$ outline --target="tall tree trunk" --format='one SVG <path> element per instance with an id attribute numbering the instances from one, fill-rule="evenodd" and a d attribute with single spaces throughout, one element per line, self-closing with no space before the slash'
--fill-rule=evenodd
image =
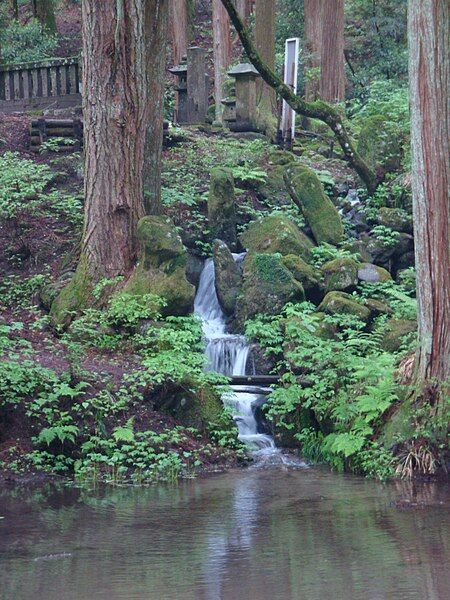
<path id="1" fill-rule="evenodd" d="M 56 26 L 54 0 L 32 0 L 33 9 L 33 13 L 35 17 L 39 20 L 46 29 L 51 32 L 56 32 Z"/>
<path id="2" fill-rule="evenodd" d="M 172 58 L 174 64 L 179 64 L 183 56 L 186 55 L 188 43 L 188 6 L 187 4 L 188 0 L 169 0 L 170 4 L 170 35 L 172 46 Z"/>
<path id="3" fill-rule="evenodd" d="M 13 17 L 13 19 L 17 20 L 19 16 L 18 4 L 18 0 L 11 0 L 11 5 Z"/>
<path id="4" fill-rule="evenodd" d="M 412 178 L 417 285 L 419 344 L 416 373 L 418 385 L 426 384 L 437 391 L 442 383 L 450 380 L 450 206 L 449 195 L 450 173 L 450 126 L 448 92 L 450 88 L 449 31 L 450 5 L 448 0 L 409 0 L 408 34 L 409 40 L 409 69 L 412 141 Z"/>
<path id="5" fill-rule="evenodd" d="M 304 25 L 305 45 L 307 53 L 305 96 L 306 101 L 313 101 L 317 99 L 319 94 L 320 74 L 322 39 L 322 20 L 323 0 L 304 0 Z"/>
<path id="6" fill-rule="evenodd" d="M 321 39 L 321 53 L 320 66 L 321 70 L 320 81 L 320 96 L 322 100 L 332 103 L 343 101 L 345 97 L 345 68 L 344 45 L 344 0 L 326 0 L 323 3 L 321 16 L 323 25 Z"/>
<path id="7" fill-rule="evenodd" d="M 274 71 L 275 65 L 275 12 L 276 4 L 275 0 L 256 0 L 255 5 L 255 42 L 256 48 L 261 57 L 268 66 Z M 257 100 L 261 113 L 272 114 L 276 114 L 277 107 L 275 90 L 262 80 L 258 82 L 257 95 Z"/>
<path id="8" fill-rule="evenodd" d="M 136 230 L 138 221 L 144 214 L 142 180 L 147 114 L 147 79 L 145 27 L 145 0 L 82 0 L 84 125 L 85 137 L 85 225 L 82 249 L 91 278 L 96 281 L 102 278 L 113 278 L 127 273 L 133 265 L 136 257 Z"/>
<path id="9" fill-rule="evenodd" d="M 223 87 L 225 79 L 226 71 L 230 64 L 232 51 L 231 47 L 230 24 L 228 14 L 226 10 L 222 4 L 221 0 L 213 0 L 213 33 L 214 55 L 214 78 L 215 114 L 216 121 L 222 122 L 222 106 L 221 101 L 223 97 Z"/>
<path id="10" fill-rule="evenodd" d="M 143 177 L 145 213 L 154 215 L 162 213 L 161 194 L 161 171 L 163 136 L 164 110 L 164 99 L 167 35 L 169 15 L 169 0 L 146 0 L 146 21 L 145 28 L 147 39 L 147 73 L 149 85 L 148 93 L 149 103 L 148 126 L 146 136 L 144 167 Z"/>

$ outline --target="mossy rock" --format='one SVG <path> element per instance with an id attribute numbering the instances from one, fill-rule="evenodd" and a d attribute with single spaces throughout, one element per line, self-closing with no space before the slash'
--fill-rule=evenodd
<path id="1" fill-rule="evenodd" d="M 408 214 L 405 210 L 395 208 L 381 207 L 378 212 L 377 219 L 378 223 L 395 231 L 411 234 L 413 233 L 413 223 L 412 216 Z"/>
<path id="2" fill-rule="evenodd" d="M 126 285 L 124 291 L 132 295 L 140 295 L 152 294 L 160 297 L 164 299 L 167 305 L 161 309 L 161 313 L 166 316 L 172 315 L 181 316 L 186 315 L 192 312 L 195 295 L 195 287 L 187 281 L 184 265 L 173 269 L 169 267 L 166 272 L 163 265 L 159 268 L 150 267 L 146 269 L 142 262 L 136 268 Z"/>
<path id="3" fill-rule="evenodd" d="M 196 386 L 195 382 L 186 381 L 182 388 L 178 388 L 171 393 L 167 393 L 161 401 L 155 404 L 155 408 L 169 414 L 186 427 L 194 427 L 202 432 L 207 432 L 208 426 L 219 421 L 221 415 L 223 410 L 223 404 L 220 395 L 213 389 L 206 386 L 200 389 Z"/>
<path id="4" fill-rule="evenodd" d="M 226 242 L 231 249 L 235 251 L 237 242 L 236 223 L 236 207 L 234 181 L 231 170 L 226 168 L 218 167 L 211 170 L 211 178 L 208 199 L 208 210 L 209 228 L 213 239 L 220 239 Z"/>
<path id="5" fill-rule="evenodd" d="M 170 219 L 163 216 L 145 216 L 138 222 L 137 231 L 137 236 L 141 247 L 142 255 L 142 259 L 145 268 L 158 267 L 181 256 L 185 257 L 186 252 L 180 237 Z"/>
<path id="6" fill-rule="evenodd" d="M 232 315 L 235 311 L 237 298 L 241 288 L 242 276 L 239 267 L 233 257 L 232 253 L 224 242 L 220 240 L 214 241 L 213 255 L 215 274 L 215 284 L 217 296 L 223 310 L 228 315 Z"/>
<path id="7" fill-rule="evenodd" d="M 141 246 L 141 259 L 124 288 L 124 292 L 134 295 L 140 295 L 153 294 L 165 299 L 166 305 L 162 310 L 163 315 L 186 315 L 192 311 L 195 294 L 195 286 L 188 282 L 186 275 L 187 252 L 183 245 L 174 225 L 168 218 L 161 216 L 148 216 L 141 219 L 138 224 L 138 236 Z"/>
<path id="8" fill-rule="evenodd" d="M 392 280 L 392 277 L 388 270 L 384 269 L 384 268 L 371 263 L 364 263 L 359 265 L 357 274 L 359 280 L 364 282 L 375 283 L 384 282 Z"/>
<path id="9" fill-rule="evenodd" d="M 351 290 L 355 288 L 358 282 L 358 265 L 352 258 L 338 258 L 324 264 L 321 269 L 324 280 L 325 289 L 327 292 L 334 291 L 342 291 Z"/>
<path id="10" fill-rule="evenodd" d="M 318 312 L 324 312 L 328 314 L 343 314 L 355 316 L 364 322 L 368 322 L 371 316 L 371 312 L 370 309 L 356 301 L 351 295 L 344 292 L 332 291 L 327 294 L 318 308 Z"/>
<path id="11" fill-rule="evenodd" d="M 41 304 L 45 309 L 50 310 L 51 307 L 54 301 L 65 287 L 69 284 L 74 275 L 74 272 L 67 272 L 62 275 L 56 280 L 46 285 L 41 289 L 39 293 L 39 297 Z"/>
<path id="12" fill-rule="evenodd" d="M 71 321 L 74 315 L 78 313 L 92 305 L 93 295 L 92 297 L 93 283 L 89 271 L 86 257 L 82 253 L 76 271 L 69 283 L 63 288 L 51 304 L 50 315 L 51 320 L 54 325 L 66 327 Z"/>
<path id="13" fill-rule="evenodd" d="M 298 165 L 294 166 L 288 166 L 285 172 L 285 181 L 289 192 L 294 202 L 298 205 L 311 229 L 315 239 L 318 244 L 328 243 L 333 245 L 337 245 L 343 240 L 344 234 L 344 230 L 342 221 L 338 211 L 324 191 L 322 184 L 314 171 L 304 165 Z"/>
<path id="14" fill-rule="evenodd" d="M 284 265 L 280 254 L 259 254 L 251 253 L 246 256 L 243 265 L 243 281 L 241 294 L 237 303 L 236 315 L 238 324 L 242 327 L 246 320 L 260 314 L 277 314 L 288 301 L 303 301 L 305 297 L 304 290 L 300 282 L 295 279 L 292 274 Z"/>
<path id="15" fill-rule="evenodd" d="M 382 349 L 388 352 L 394 353 L 399 351 L 407 336 L 411 336 L 417 329 L 417 324 L 414 320 L 398 319 L 392 319 L 387 321 L 383 329 L 383 334 L 381 344 Z"/>
<path id="16" fill-rule="evenodd" d="M 388 172 L 396 171 L 400 168 L 403 155 L 403 149 L 402 142 L 395 124 L 391 122 L 383 115 L 374 115 L 367 118 L 361 130 L 357 148 L 358 152 L 373 169 L 380 168 Z"/>
<path id="17" fill-rule="evenodd" d="M 288 217 L 281 215 L 269 215 L 251 223 L 248 229 L 240 236 L 240 240 L 243 247 L 252 252 L 288 255 L 290 254 L 299 256 L 307 261 L 311 258 L 311 250 L 315 245 Z"/>
<path id="18" fill-rule="evenodd" d="M 389 305 L 381 301 L 376 299 L 369 298 L 364 300 L 364 305 L 371 310 L 371 317 L 374 318 L 383 315 L 391 316 L 393 313 L 393 311 Z"/>
<path id="19" fill-rule="evenodd" d="M 301 283 L 305 291 L 306 298 L 311 301 L 317 303 L 323 298 L 323 287 L 322 282 L 323 280 L 321 272 L 305 262 L 300 256 L 289 254 L 291 255 L 283 256 L 283 263 L 293 275 L 295 279 Z"/>

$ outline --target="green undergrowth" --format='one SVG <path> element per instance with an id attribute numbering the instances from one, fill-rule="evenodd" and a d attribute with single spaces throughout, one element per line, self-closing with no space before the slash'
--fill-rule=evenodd
<path id="1" fill-rule="evenodd" d="M 242 445 L 237 441 L 237 430 L 229 414 L 220 409 L 213 413 L 200 412 L 205 418 L 203 431 L 193 427 L 177 425 L 157 410 L 158 398 L 169 392 L 180 406 L 186 398 L 199 402 L 215 394 L 218 399 L 227 379 L 204 371 L 205 358 L 200 323 L 196 317 L 161 317 L 162 300 L 154 296 L 135 297 L 119 293 L 112 297 L 106 310 L 99 311 L 92 309 L 84 312 L 59 339 L 69 367 L 59 370 L 41 366 L 36 350 L 22 335 L 27 325 L 19 321 L 0 326 L 0 416 L 3 424 L 0 435 L 4 436 L 7 428 L 20 429 L 21 443 L 11 444 L 1 466 L 20 473 L 36 470 L 74 477 L 81 481 L 94 481 L 148 483 L 155 481 L 173 481 L 181 477 L 187 477 L 218 462 L 244 456 Z M 129 367 L 119 369 L 118 382 L 93 370 L 82 361 L 93 352 L 97 359 L 104 357 L 113 366 L 115 361 L 129 360 Z M 35 326 L 46 329 L 47 325 L 44 318 Z"/>
<path id="2" fill-rule="evenodd" d="M 352 315 L 328 315 L 320 312 L 310 303 L 288 304 L 278 316 L 259 316 L 246 324 L 246 335 L 259 342 L 267 355 L 276 361 L 275 371 L 282 375 L 265 408 L 268 419 L 273 422 L 278 439 L 299 445 L 301 454 L 314 462 L 326 462 L 339 471 L 348 470 L 383 479 L 394 476 L 399 464 L 394 450 L 410 438 L 396 432 L 389 445 L 380 442 L 380 434 L 391 411 L 400 404 L 406 393 L 406 387 L 398 384 L 396 373 L 402 358 L 408 356 L 414 348 L 414 336 L 406 337 L 397 352 L 389 352 L 382 349 L 387 319 L 414 319 L 416 308 L 415 300 L 398 284 L 389 282 L 376 284 L 363 284 L 353 296 L 357 301 L 363 303 L 366 298 L 373 298 L 390 305 L 393 314 L 378 316 L 368 325 Z M 436 447 L 438 433 L 435 427 L 419 434 L 422 446 Z"/>

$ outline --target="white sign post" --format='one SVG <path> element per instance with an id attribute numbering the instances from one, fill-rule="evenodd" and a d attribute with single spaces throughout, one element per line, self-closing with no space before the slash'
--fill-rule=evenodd
<path id="1" fill-rule="evenodd" d="M 284 83 L 290 87 L 297 94 L 298 66 L 299 47 L 300 43 L 299 38 L 291 38 L 286 40 L 285 47 Z M 296 113 L 283 99 L 282 109 L 281 130 L 284 147 L 291 149 L 293 141 L 295 137 L 295 125 Z"/>

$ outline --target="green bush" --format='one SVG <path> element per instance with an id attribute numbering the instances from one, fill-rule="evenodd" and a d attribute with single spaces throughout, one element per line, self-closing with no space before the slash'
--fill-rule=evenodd
<path id="1" fill-rule="evenodd" d="M 57 46 L 57 37 L 48 33 L 36 19 L 33 19 L 24 25 L 14 19 L 7 27 L 0 31 L 1 62 L 6 64 L 15 63 L 37 61 L 51 57 Z"/>

